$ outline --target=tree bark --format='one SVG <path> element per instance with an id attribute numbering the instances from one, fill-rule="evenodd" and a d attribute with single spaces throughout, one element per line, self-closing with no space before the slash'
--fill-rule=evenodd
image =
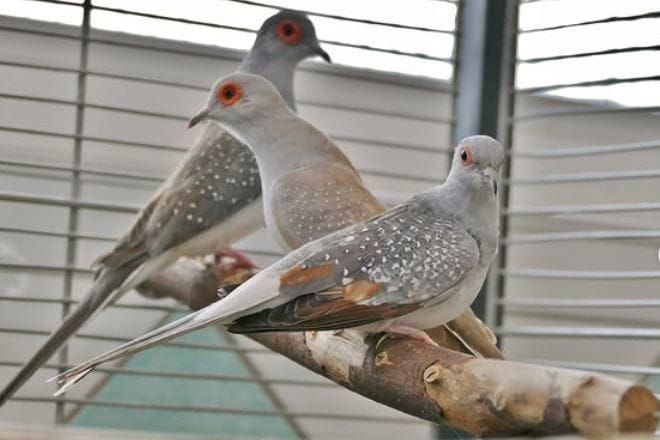
<path id="1" fill-rule="evenodd" d="M 544 435 L 577 432 L 590 437 L 610 436 L 618 432 L 655 432 L 660 404 L 655 395 L 646 387 L 598 374 L 492 359 L 477 358 L 461 352 L 465 350 L 454 333 L 441 327 L 433 330 L 431 336 L 440 344 L 438 348 L 407 338 L 379 338 L 354 331 L 255 334 L 250 337 L 269 348 L 363 396 L 422 419 L 438 423 L 442 422 L 480 436 L 526 435 Z M 217 287 L 228 282 L 220 279 L 212 264 L 177 265 L 145 283 L 140 290 L 150 292 L 149 296 L 172 297 L 192 308 L 199 308 L 217 299 L 214 293 Z M 228 275 L 232 283 L 243 281 L 250 274 L 243 272 Z"/>

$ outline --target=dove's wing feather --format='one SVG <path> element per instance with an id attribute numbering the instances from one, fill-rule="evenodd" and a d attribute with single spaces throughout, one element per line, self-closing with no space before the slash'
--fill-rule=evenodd
<path id="1" fill-rule="evenodd" d="M 269 310 L 264 310 L 252 316 L 241 317 L 230 326 L 230 331 L 241 332 L 303 330 L 324 330 L 358 326 L 403 315 L 420 308 L 446 300 L 455 293 L 454 288 L 477 267 L 479 259 L 478 245 L 469 233 L 449 219 L 435 218 L 434 211 L 425 209 L 419 199 L 413 199 L 409 204 L 403 205 L 371 220 L 345 229 L 303 247 L 291 255 L 304 255 L 298 263 L 280 273 L 280 291 L 283 297 L 294 297 L 289 301 Z"/>
<path id="2" fill-rule="evenodd" d="M 202 232 L 222 223 L 243 208 L 259 200 L 261 190 L 258 170 L 254 156 L 247 146 L 232 136 L 216 124 L 208 124 L 203 134 L 170 176 L 161 186 L 146 206 L 139 212 L 133 225 L 110 252 L 101 255 L 93 265 L 106 268 L 116 268 L 141 257 L 155 256 L 184 242 Z"/>
<path id="3" fill-rule="evenodd" d="M 369 324 L 374 322 L 397 317 L 411 312 L 420 308 L 419 304 L 398 305 L 394 304 L 383 304 L 376 306 L 369 306 L 357 304 L 349 299 L 345 298 L 342 290 L 330 290 L 312 294 L 304 295 L 280 306 L 238 319 L 228 327 L 229 331 L 235 333 L 249 333 L 279 331 L 304 331 L 313 330 L 317 331 L 341 329 Z"/>
<path id="4" fill-rule="evenodd" d="M 168 185 L 168 189 L 154 209 L 144 230 L 148 251 L 152 254 L 157 254 L 182 243 L 206 230 L 219 225 L 242 209 L 258 200 L 261 193 L 261 187 L 255 158 L 247 146 L 214 124 L 209 124 L 202 148 L 194 153 L 194 159 L 184 161 L 184 166 L 178 170 L 177 175 Z"/>

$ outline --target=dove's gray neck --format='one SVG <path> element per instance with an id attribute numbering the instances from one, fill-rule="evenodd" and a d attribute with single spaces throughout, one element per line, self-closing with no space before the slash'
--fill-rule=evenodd
<path id="1" fill-rule="evenodd" d="M 296 66 L 299 62 L 290 60 L 286 58 L 276 56 L 266 51 L 252 50 L 239 67 L 238 71 L 242 72 L 255 74 L 263 77 L 273 84 L 285 101 L 291 110 L 296 111 L 295 99 L 293 93 L 293 84 Z"/>
<path id="2" fill-rule="evenodd" d="M 476 187 L 458 179 L 449 179 L 445 184 L 433 190 L 441 193 L 440 197 L 434 199 L 443 201 L 437 208 L 447 212 L 456 212 L 466 228 L 478 242 L 481 254 L 480 264 L 489 264 L 497 248 L 499 211 L 498 202 L 490 184 Z"/>
<path id="3" fill-rule="evenodd" d="M 268 190 L 275 179 L 284 174 L 292 171 L 317 165 L 340 163 L 352 168 L 352 164 L 333 142 L 313 126 L 300 118 L 282 105 L 272 107 L 265 111 L 244 120 L 225 125 L 228 131 L 248 145 L 255 155 L 259 166 L 264 193 Z"/>

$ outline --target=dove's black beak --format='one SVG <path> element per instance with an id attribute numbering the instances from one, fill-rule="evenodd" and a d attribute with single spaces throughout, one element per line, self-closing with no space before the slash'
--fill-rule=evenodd
<path id="1" fill-rule="evenodd" d="M 498 182 L 499 178 L 498 172 L 493 168 L 489 166 L 489 167 L 484 168 L 481 172 L 483 176 L 489 183 L 492 188 L 494 195 L 497 196 L 499 186 Z"/>
<path id="2" fill-rule="evenodd" d="M 189 120 L 188 128 L 191 128 L 207 118 L 209 113 L 208 109 L 203 109 L 191 118 L 190 122 Z"/>
<path id="3" fill-rule="evenodd" d="M 319 46 L 317 46 L 312 48 L 313 52 L 318 55 L 325 61 L 328 63 L 332 63 L 331 57 L 330 56 L 326 51 Z"/>

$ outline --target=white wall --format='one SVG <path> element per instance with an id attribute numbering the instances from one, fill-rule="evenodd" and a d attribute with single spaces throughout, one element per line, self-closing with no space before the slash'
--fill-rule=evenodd
<path id="1" fill-rule="evenodd" d="M 446 172 L 449 125 L 433 121 L 451 116 L 451 102 L 444 83 L 306 62 L 297 75 L 296 86 L 300 113 L 334 137 L 360 169 L 372 191 L 391 202 L 441 181 Z M 205 91 L 92 76 L 88 78 L 87 99 L 89 103 L 177 115 L 180 119 L 156 118 L 92 108 L 85 110 L 84 136 L 163 145 L 182 149 L 165 151 L 93 140 L 83 140 L 83 167 L 164 178 L 200 132 L 185 130 L 185 119 L 194 113 L 206 99 Z M 168 49 L 159 51 L 90 43 L 90 70 L 188 83 L 204 87 L 236 66 L 239 53 L 131 36 L 103 33 L 102 37 Z M 657 258 L 660 239 L 647 240 L 589 241 L 514 245 L 509 250 L 509 267 L 578 270 L 660 270 Z M 656 116 L 639 114 L 555 118 L 519 123 L 514 133 L 514 151 L 660 140 L 660 125 Z M 660 356 L 657 340 L 605 338 L 508 337 L 504 340 L 507 356 L 651 366 Z M 543 184 L 516 184 L 512 191 L 512 209 L 534 206 L 610 203 L 659 202 L 658 178 L 581 183 Z M 584 281 L 510 277 L 506 284 L 506 298 L 658 298 L 658 280 L 618 281 Z M 506 309 L 503 324 L 507 329 L 523 326 L 660 327 L 657 309 L 564 310 L 556 309 Z M 513 158 L 512 179 L 551 174 L 660 168 L 659 150 L 563 159 Z M 511 234 L 590 229 L 659 229 L 659 212 L 628 214 L 517 216 L 512 219 Z M 0 60 L 76 68 L 78 60 L 78 42 L 0 30 Z M 0 97 L 0 126 L 73 134 L 75 110 L 71 105 L 38 102 Z M 66 100 L 76 100 L 76 75 L 0 65 L 0 93 Z M 70 166 L 73 139 L 2 131 L 0 146 L 3 159 Z M 66 239 L 0 231 L 0 263 L 61 266 L 64 261 Z M 405 417 L 337 388 L 318 400 L 316 389 L 303 392 L 282 387 L 279 394 L 289 408 L 353 414 Z M 0 166 L 0 193 L 18 193 L 69 199 L 69 173 Z M 131 207 L 140 206 L 157 187 L 158 182 L 83 175 L 82 199 Z M 41 204 L 8 202 L 0 196 L 0 226 L 66 232 L 68 208 Z M 35 270 L 0 266 L 0 295 L 52 297 L 62 296 L 63 273 L 58 270 Z M 381 424 L 373 422 L 327 422 L 305 419 L 299 421 L 314 438 L 325 434 L 424 438 L 431 432 L 426 424 Z M 0 301 L 0 328 L 53 329 L 60 317 L 60 305 Z M 162 313 L 111 309 L 99 316 L 85 331 L 129 337 L 141 333 L 162 318 Z M 132 213 L 82 209 L 80 231 L 84 234 L 117 237 L 132 223 Z M 52 404 L 15 402 L 2 409 L 0 420 L 52 422 Z M 38 345 L 42 337 L 0 332 L 1 360 L 24 360 Z M 279 356 L 260 354 L 250 356 L 268 378 L 316 378 Z M 240 243 L 261 265 L 273 260 L 278 250 L 262 230 Z M 110 247 L 110 241 L 81 239 L 78 245 L 75 267 L 87 268 L 96 255 Z M 566 100 L 520 97 L 517 109 L 521 113 L 577 105 Z M 71 361 L 83 360 L 116 343 L 80 340 L 73 342 Z M 22 396 L 48 396 L 55 386 L 43 382 L 51 371 L 40 372 L 22 392 Z M 2 18 L 0 23 L 68 32 L 67 28 Z M 80 298 L 91 281 L 89 273 L 76 273 L 74 296 Z M 71 394 L 79 397 L 89 390 L 94 381 L 86 381 Z M 0 367 L 0 384 L 7 380 L 16 368 Z M 194 50 L 204 56 L 176 54 L 172 50 Z M 145 302 L 135 294 L 124 301 L 132 303 Z"/>
<path id="2" fill-rule="evenodd" d="M 443 180 L 446 173 L 449 125 L 436 121 L 450 116 L 451 103 L 444 84 L 307 62 L 296 76 L 296 90 L 301 114 L 334 137 L 362 172 L 369 187 L 390 203 Z M 96 108 L 85 109 L 82 167 L 91 169 L 165 178 L 200 131 L 186 129 L 186 120 L 206 101 L 208 92 L 92 75 L 88 76 L 86 100 L 89 104 L 171 114 L 180 118 L 162 118 Z M 219 77 L 234 70 L 241 55 L 235 52 L 110 33 L 97 33 L 103 38 L 164 48 L 163 52 L 90 42 L 89 70 L 178 82 L 208 87 Z M 318 388 L 280 386 L 276 389 L 289 410 L 338 414 L 355 414 L 408 419 L 405 415 L 360 398 L 339 387 L 323 390 L 325 399 L 318 399 Z M 0 30 L 0 60 L 75 68 L 78 62 L 78 42 Z M 73 134 L 75 125 L 75 106 L 0 97 L 0 126 Z M 76 74 L 0 65 L 0 93 L 72 101 L 76 99 Z M 3 131 L 0 146 L 3 159 L 70 166 L 74 140 Z M 64 265 L 66 238 L 0 232 L 0 261 L 59 267 Z M 403 434 L 426 439 L 431 433 L 427 423 L 380 423 L 372 421 L 340 421 L 301 418 L 298 422 L 314 438 L 344 434 L 393 438 Z M 145 202 L 158 185 L 158 181 L 144 181 L 83 174 L 81 199 L 135 208 Z M 0 193 L 17 193 L 69 199 L 70 189 L 69 173 L 1 166 Z M 0 226 L 66 232 L 69 208 L 7 201 L 0 194 Z M 62 297 L 63 271 L 0 267 L 0 285 L 5 286 L 1 294 L 17 296 Z M 84 333 L 133 337 L 154 326 L 163 316 L 163 312 L 109 309 L 85 328 Z M 55 327 L 60 317 L 60 305 L 2 301 L 0 312 L 1 327 L 49 331 Z M 80 234 L 118 237 L 133 221 L 133 213 L 84 209 L 80 210 Z M 253 354 L 252 358 L 266 378 L 320 379 L 276 354 Z M 47 423 L 53 421 L 53 403 L 10 402 L 0 416 L 4 420 Z M 1 360 L 18 361 L 28 358 L 44 337 L 0 332 Z M 280 251 L 263 230 L 239 243 L 262 265 L 274 260 Z M 87 268 L 97 255 L 112 246 L 109 241 L 82 239 L 78 241 L 75 268 Z M 71 346 L 71 362 L 81 361 L 117 343 L 76 339 Z M 18 393 L 22 396 L 51 396 L 55 384 L 43 382 L 54 370 L 41 371 Z M 66 27 L 2 18 L 0 24 L 71 33 Z M 181 150 L 163 151 L 90 139 L 86 137 L 170 146 Z M 81 298 L 91 281 L 90 273 L 75 273 L 74 298 Z M 93 377 L 68 396 L 81 397 L 95 386 Z M 16 368 L 0 367 L 0 384 L 9 379 Z M 130 303 L 148 302 L 134 294 L 124 300 Z M 201 57 L 173 52 L 196 51 Z"/>
<path id="3" fill-rule="evenodd" d="M 660 147 L 651 150 L 551 159 L 543 159 L 514 156 L 512 174 L 514 184 L 511 196 L 512 209 L 569 205 L 656 203 L 660 201 L 660 177 L 565 183 L 523 184 L 524 179 L 559 174 L 618 172 L 638 170 L 660 170 Z M 514 134 L 514 151 L 537 152 L 543 150 L 649 142 L 660 145 L 660 121 L 657 115 L 628 113 L 556 117 L 518 122 Z M 531 268 L 580 271 L 642 271 L 660 273 L 658 254 L 660 238 L 615 240 L 574 240 L 546 243 L 512 245 L 508 250 L 508 269 Z M 660 347 L 657 339 L 617 338 L 508 337 L 505 341 L 506 353 L 516 357 L 642 366 L 658 366 Z M 660 277 L 650 279 L 620 280 L 588 280 L 509 277 L 506 284 L 507 299 L 532 298 L 561 299 L 659 299 Z M 578 327 L 606 327 L 660 330 L 660 315 L 658 307 L 618 308 L 599 309 L 595 308 L 568 309 L 555 307 L 540 309 L 507 309 L 504 325 L 509 328 L 521 326 Z M 603 230 L 660 230 L 660 211 L 649 212 L 516 216 L 512 218 L 510 235 L 549 232 Z M 517 114 L 557 109 L 575 109 L 589 107 L 561 99 L 518 98 Z M 648 93 L 660 92 L 658 85 Z M 637 375 L 630 375 L 630 379 L 644 379 Z M 600 103 L 603 108 L 610 107 L 607 103 Z"/>

